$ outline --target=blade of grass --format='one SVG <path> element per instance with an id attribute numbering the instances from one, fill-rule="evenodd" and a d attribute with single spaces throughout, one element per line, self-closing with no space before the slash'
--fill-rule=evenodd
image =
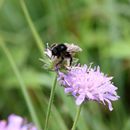
<path id="1" fill-rule="evenodd" d="M 1 9 L 4 3 L 4 0 L 1 0 L 0 3 L 0 9 Z"/>
<path id="2" fill-rule="evenodd" d="M 22 78 L 22 76 L 21 76 L 19 71 L 13 58 L 8 48 L 7 48 L 5 43 L 3 39 L 0 39 L 0 45 L 8 59 L 13 70 L 16 76 L 18 81 L 19 81 L 21 91 L 24 97 L 29 111 L 33 121 L 34 121 L 35 124 L 38 129 L 38 130 L 42 130 L 42 129 L 39 123 L 38 118 L 37 116 L 31 100 L 29 96 L 28 92 L 26 88 L 27 88 Z"/>
<path id="3" fill-rule="evenodd" d="M 24 13 L 26 19 L 31 30 L 36 42 L 39 49 L 42 55 L 43 55 L 44 44 L 43 43 L 36 29 L 35 28 L 35 27 L 31 18 L 28 11 L 24 0 L 20 0 L 21 7 Z"/>

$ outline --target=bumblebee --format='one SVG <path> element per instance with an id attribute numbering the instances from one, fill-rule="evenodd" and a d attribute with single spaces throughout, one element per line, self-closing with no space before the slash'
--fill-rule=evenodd
<path id="1" fill-rule="evenodd" d="M 73 59 L 74 54 L 80 51 L 82 51 L 82 49 L 76 45 L 72 44 L 64 43 L 60 43 L 62 44 L 54 44 L 51 46 L 49 47 L 47 44 L 47 48 L 45 52 L 48 57 L 55 63 L 56 67 L 62 65 L 62 64 L 65 60 L 67 63 L 66 67 L 67 66 L 71 66 Z"/>

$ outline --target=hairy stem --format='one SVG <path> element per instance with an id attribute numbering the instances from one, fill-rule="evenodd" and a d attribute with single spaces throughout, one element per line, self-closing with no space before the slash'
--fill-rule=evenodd
<path id="1" fill-rule="evenodd" d="M 76 128 L 77 123 L 80 115 L 82 105 L 80 105 L 79 107 L 78 105 L 77 111 L 73 125 L 71 129 L 71 130 L 75 130 Z"/>
<path id="2" fill-rule="evenodd" d="M 51 110 L 51 106 L 53 102 L 54 96 L 56 85 L 57 80 L 57 76 L 56 74 L 54 81 L 51 91 L 49 102 L 47 110 L 47 114 L 46 117 L 44 130 L 47 130 L 49 118 Z"/>

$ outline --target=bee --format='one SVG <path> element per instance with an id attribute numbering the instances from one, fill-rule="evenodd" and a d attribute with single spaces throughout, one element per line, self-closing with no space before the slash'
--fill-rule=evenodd
<path id="1" fill-rule="evenodd" d="M 82 50 L 79 46 L 72 44 L 64 43 L 60 43 L 62 44 L 54 44 L 51 46 L 49 47 L 47 44 L 47 48 L 45 52 L 45 53 L 51 60 L 55 62 L 56 67 L 60 65 L 62 65 L 62 64 L 65 60 L 67 63 L 66 67 L 67 66 L 71 66 L 73 60 L 73 56 L 76 55 L 74 54 L 80 51 L 82 51 Z"/>

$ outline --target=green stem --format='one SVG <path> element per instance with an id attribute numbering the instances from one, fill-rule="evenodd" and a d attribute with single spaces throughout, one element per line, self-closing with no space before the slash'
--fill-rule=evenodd
<path id="1" fill-rule="evenodd" d="M 71 130 L 75 130 L 76 128 L 77 123 L 80 115 L 82 105 L 80 105 L 79 107 L 78 105 L 77 111 L 73 125 Z"/>
<path id="2" fill-rule="evenodd" d="M 13 58 L 11 54 L 5 44 L 3 40 L 1 38 L 0 41 L 1 42 L 3 43 L 0 43 L 0 45 L 5 53 L 9 61 L 16 76 L 19 82 L 21 91 L 22 91 L 24 97 L 28 108 L 33 121 L 35 124 L 38 130 L 42 130 L 42 129 L 39 123 L 38 118 L 36 115 L 36 113 L 31 100 L 27 91 L 27 88 L 22 78 L 22 76 L 21 76 L 19 71 Z"/>
<path id="3" fill-rule="evenodd" d="M 36 29 L 35 28 L 35 27 L 31 18 L 28 11 L 25 3 L 24 0 L 20 0 L 22 10 L 23 10 L 25 17 L 31 30 L 36 42 L 39 49 L 42 55 L 43 55 L 44 44 L 43 43 Z"/>
<path id="4" fill-rule="evenodd" d="M 3 5 L 4 3 L 4 0 L 1 0 L 0 3 L 0 10 Z"/>
<path id="5" fill-rule="evenodd" d="M 51 106 L 53 102 L 54 95 L 56 86 L 57 79 L 57 75 L 56 74 L 54 81 L 51 91 L 49 102 L 47 110 L 47 114 L 46 117 L 44 130 L 47 130 L 49 117 L 50 115 L 51 110 Z"/>

